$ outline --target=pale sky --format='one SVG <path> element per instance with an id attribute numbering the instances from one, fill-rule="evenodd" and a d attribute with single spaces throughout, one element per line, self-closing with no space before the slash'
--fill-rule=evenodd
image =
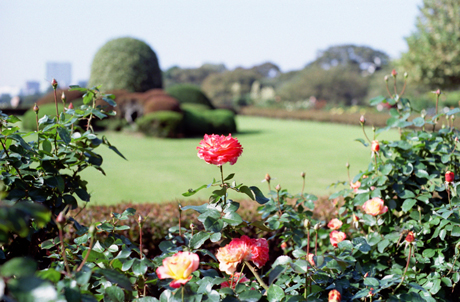
<path id="1" fill-rule="evenodd" d="M 68 62 L 72 63 L 72 82 L 89 79 L 92 59 L 99 48 L 110 39 L 127 36 L 141 39 L 151 46 L 159 58 L 160 67 L 164 70 L 174 65 L 182 67 L 197 67 L 204 63 L 224 63 L 229 69 L 239 66 L 248 67 L 268 61 L 275 63 L 284 71 L 300 69 L 316 58 L 317 51 L 333 45 L 352 44 L 367 46 L 386 52 L 393 58 L 398 58 L 402 52 L 408 51 L 404 38 L 415 30 L 415 23 L 422 0 L 235 0 L 228 1 L 210 0 L 136 0 L 128 1 L 106 0 L 93 0 L 65 1 L 51 0 L 7 1 L 0 1 L 0 86 L 23 86 L 28 79 L 40 81 L 42 90 L 47 88 L 45 66 L 47 61 Z"/>

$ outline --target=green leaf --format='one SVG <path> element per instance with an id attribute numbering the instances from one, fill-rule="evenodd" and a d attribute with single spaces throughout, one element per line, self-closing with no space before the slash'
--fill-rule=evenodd
<path id="1" fill-rule="evenodd" d="M 409 212 L 416 203 L 416 200 L 414 199 L 406 199 L 403 204 L 402 206 L 402 210 L 407 213 L 408 212 Z"/>
<path id="2" fill-rule="evenodd" d="M 110 98 L 108 97 L 102 97 L 102 101 L 103 100 L 109 104 L 111 106 L 116 107 L 117 104 L 115 104 L 117 103 Z"/>
<path id="3" fill-rule="evenodd" d="M 452 287 L 452 283 L 451 279 L 447 278 L 448 277 L 445 277 L 441 278 L 441 280 L 446 286 L 451 287 Z"/>
<path id="4" fill-rule="evenodd" d="M 460 108 L 456 108 L 452 109 L 445 114 L 448 116 L 453 115 L 458 113 L 460 112 Z"/>
<path id="5" fill-rule="evenodd" d="M 367 147 L 370 145 L 363 140 L 365 139 L 359 138 L 354 140 L 360 142 L 366 147 Z"/>
<path id="6" fill-rule="evenodd" d="M 277 265 L 270 271 L 269 276 L 269 285 L 270 285 L 288 268 L 284 265 Z"/>
<path id="7" fill-rule="evenodd" d="M 147 270 L 149 265 L 148 262 L 149 260 L 145 257 L 141 260 L 137 259 L 137 258 L 135 259 L 133 264 L 132 267 L 133 274 L 136 276 L 144 275 L 145 274 Z"/>
<path id="8" fill-rule="evenodd" d="M 51 282 L 56 283 L 60 280 L 61 274 L 61 273 L 57 271 L 53 268 L 48 268 L 50 269 L 45 269 L 37 272 L 36 275 L 41 278 L 44 279 L 50 280 Z M 2 291 L 0 289 L 0 295 Z"/>
<path id="9" fill-rule="evenodd" d="M 210 238 L 211 242 L 216 242 L 220 240 L 221 240 L 222 235 L 219 231 L 218 233 L 215 233 L 211 234 Z"/>
<path id="10" fill-rule="evenodd" d="M 451 236 L 456 237 L 460 237 L 460 227 L 458 226 L 454 226 L 451 233 Z"/>
<path id="11" fill-rule="evenodd" d="M 430 293 L 434 295 L 438 293 L 441 288 L 441 279 L 435 279 L 431 281 L 433 282 L 431 283 L 433 283 L 430 289 L 429 288 Z"/>
<path id="12" fill-rule="evenodd" d="M 109 281 L 115 284 L 117 284 L 121 287 L 127 290 L 132 290 L 132 286 L 130 281 L 127 276 L 115 270 L 107 269 L 100 269 L 96 271 L 103 275 Z"/>
<path id="13" fill-rule="evenodd" d="M 232 173 L 228 175 L 224 180 L 225 181 L 226 181 L 230 180 L 234 177 L 235 173 Z"/>
<path id="14" fill-rule="evenodd" d="M 203 185 L 198 188 L 196 189 L 189 189 L 188 192 L 186 192 L 182 194 L 184 197 L 188 197 L 191 196 L 195 194 L 199 191 L 203 189 L 208 187 L 207 185 Z"/>
<path id="15" fill-rule="evenodd" d="M 253 290 L 247 290 L 239 294 L 239 300 L 229 300 L 229 302 L 232 301 L 236 301 L 255 302 L 260 301 L 261 297 L 262 299 L 262 295 L 259 291 Z M 223 300 L 221 301 L 227 301 L 227 299 Z"/>
<path id="16" fill-rule="evenodd" d="M 254 226 L 261 230 L 269 232 L 272 231 L 271 229 L 266 226 L 265 226 L 263 221 L 255 221 L 250 224 Z"/>
<path id="17" fill-rule="evenodd" d="M 105 289 L 104 296 L 104 301 L 115 302 L 123 302 L 125 301 L 125 297 L 124 293 L 122 289 L 116 286 L 110 286 Z"/>
<path id="18" fill-rule="evenodd" d="M 285 296 L 283 289 L 277 285 L 276 284 L 272 284 L 269 288 L 267 295 L 268 301 L 270 302 L 274 302 L 281 301 Z"/>
<path id="19" fill-rule="evenodd" d="M 70 133 L 67 128 L 63 127 L 58 127 L 57 130 L 58 133 L 60 138 L 64 141 L 64 143 L 68 145 L 71 141 L 71 138 Z"/>
<path id="20" fill-rule="evenodd" d="M 222 220 L 226 222 L 230 225 L 232 226 L 236 226 L 240 225 L 243 221 L 240 215 L 235 212 L 227 212 L 222 218 Z"/>
<path id="21" fill-rule="evenodd" d="M 424 118 L 420 117 L 416 117 L 418 118 L 413 119 L 413 121 L 412 121 L 414 125 L 414 126 L 418 127 L 422 127 L 425 123 L 425 122 Z"/>
<path id="22" fill-rule="evenodd" d="M 402 193 L 398 194 L 399 197 L 403 199 L 414 198 L 415 196 L 415 195 L 412 191 L 408 190 L 404 190 Z"/>
<path id="23" fill-rule="evenodd" d="M 190 243 L 190 248 L 194 249 L 198 249 L 199 248 L 203 245 L 206 240 L 210 238 L 210 234 L 206 232 L 200 231 L 191 238 Z"/>
<path id="24" fill-rule="evenodd" d="M 374 289 L 379 287 L 380 285 L 379 281 L 377 279 L 370 277 L 368 277 L 364 279 L 364 285 L 369 286 L 374 288 Z"/>
<path id="25" fill-rule="evenodd" d="M 375 97 L 370 100 L 370 104 L 371 106 L 375 106 L 385 101 L 386 99 L 386 98 L 382 96 L 379 96 Z"/>
<path id="26" fill-rule="evenodd" d="M 367 297 L 369 294 L 370 290 L 367 288 L 363 288 L 365 289 L 362 289 L 355 294 L 351 299 L 351 300 L 360 299 L 364 297 Z"/>
<path id="27" fill-rule="evenodd" d="M 387 239 L 386 239 L 382 240 L 382 241 L 378 243 L 377 248 L 378 246 L 378 251 L 381 253 L 383 253 L 384 249 L 390 244 L 390 241 Z"/>
<path id="28" fill-rule="evenodd" d="M 353 248 L 353 243 L 352 245 L 351 241 L 347 240 L 344 240 L 338 243 L 338 248 L 343 249 L 352 250 Z"/>
<path id="29" fill-rule="evenodd" d="M 4 277 L 11 277 L 15 276 L 17 278 L 29 276 L 34 274 L 37 268 L 37 263 L 33 260 L 29 258 L 22 257 L 18 257 L 10 260 L 1 266 L 0 267 L 0 275 Z"/>

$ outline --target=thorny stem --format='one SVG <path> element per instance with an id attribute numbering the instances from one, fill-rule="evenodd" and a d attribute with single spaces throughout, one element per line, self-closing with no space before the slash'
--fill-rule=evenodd
<path id="1" fill-rule="evenodd" d="M 244 262 L 248 267 L 251 271 L 261 286 L 268 292 L 269 288 L 265 283 L 260 277 L 254 267 L 246 260 L 244 260 Z"/>
<path id="2" fill-rule="evenodd" d="M 224 179 L 223 169 L 222 165 L 220 166 L 219 167 L 221 175 L 221 177 L 222 187 L 225 188 L 226 191 L 227 188 L 225 184 Z M 224 204 L 226 204 L 226 193 L 225 191 L 224 198 Z"/>
<path id="3" fill-rule="evenodd" d="M 306 260 L 308 263 L 308 256 L 310 252 L 310 230 L 308 227 L 307 232 L 307 251 Z M 305 284 L 304 298 L 307 299 L 307 290 L 309 287 L 309 281 L 307 277 L 308 270 L 307 268 Z"/>
<path id="4" fill-rule="evenodd" d="M 76 271 L 78 272 L 80 271 L 87 260 L 91 252 L 93 246 L 94 240 L 94 234 L 92 234 L 91 237 L 89 248 L 87 253 L 81 264 L 79 266 Z"/>
<path id="5" fill-rule="evenodd" d="M 407 82 L 407 78 L 406 80 L 405 78 L 403 87 L 400 94 L 401 97 L 403 94 L 404 94 Z"/>
<path id="6" fill-rule="evenodd" d="M 436 108 L 435 115 L 439 114 L 438 113 L 438 107 L 439 99 L 439 95 L 437 92 L 436 97 Z M 434 133 L 435 129 L 437 123 L 437 119 L 436 119 L 434 124 L 433 125 L 433 130 L 432 130 Z"/>
<path id="7" fill-rule="evenodd" d="M 182 302 L 184 302 L 184 291 L 185 285 L 181 285 L 182 297 Z"/>
<path id="8" fill-rule="evenodd" d="M 91 126 L 91 122 L 93 115 L 92 113 L 91 113 L 88 119 L 87 129 L 86 129 L 87 131 L 91 128 L 92 131 L 93 129 Z M 92 107 L 94 110 L 95 106 L 95 99 L 93 96 L 93 103 Z"/>
<path id="9" fill-rule="evenodd" d="M 318 236 L 318 232 L 316 229 L 315 234 L 315 258 L 317 255 L 317 244 Z"/>
<path id="10" fill-rule="evenodd" d="M 372 144 L 372 143 L 368 137 L 365 131 L 364 126 L 365 125 L 362 125 L 362 129 L 365 136 L 369 143 Z"/>
<path id="11" fill-rule="evenodd" d="M 387 93 L 388 93 L 390 98 L 392 98 L 392 95 L 390 91 L 388 86 L 388 82 L 386 80 L 386 87 Z"/>
<path id="12" fill-rule="evenodd" d="M 182 209 L 180 204 L 178 205 L 179 213 L 179 236 L 182 237 L 181 228 L 181 217 Z"/>
<path id="13" fill-rule="evenodd" d="M 59 235 L 61 247 L 61 250 L 64 262 L 68 275 L 71 275 L 70 268 L 69 268 L 66 256 L 66 254 L 63 239 L 62 226 L 58 222 Z"/>
<path id="14" fill-rule="evenodd" d="M 405 275 L 407 271 L 410 261 L 412 249 L 412 245 L 409 245 L 409 254 L 407 260 L 406 266 L 403 274 L 401 282 L 400 282 L 393 292 L 393 293 L 400 287 L 403 282 L 405 278 Z"/>
<path id="15" fill-rule="evenodd" d="M 140 253 L 140 260 L 142 260 L 143 256 L 143 248 L 142 231 L 142 223 L 139 223 L 139 232 L 140 240 L 139 238 L 140 243 L 139 247 Z"/>
<path id="16" fill-rule="evenodd" d="M 305 177 L 303 177 L 303 183 L 301 191 L 301 196 L 303 196 L 305 187 Z"/>
<path id="17" fill-rule="evenodd" d="M 456 254 L 456 256 L 451 268 L 450 269 L 446 275 L 446 276 L 450 274 L 452 271 L 458 258 L 458 254 Z"/>
<path id="18" fill-rule="evenodd" d="M 451 209 L 452 209 L 452 207 L 450 195 L 450 185 L 449 183 L 445 184 L 447 185 L 446 191 L 447 190 L 449 204 Z"/>
<path id="19" fill-rule="evenodd" d="M 56 111 L 56 116 L 58 120 L 59 118 L 58 106 L 57 101 L 57 94 L 55 86 L 54 88 L 53 86 L 54 92 L 55 105 Z"/>
<path id="20" fill-rule="evenodd" d="M 394 78 L 394 87 L 395 95 L 397 95 L 396 79 L 396 77 L 394 77 Z"/>
<path id="21" fill-rule="evenodd" d="M 281 218 L 282 214 L 281 205 L 280 201 L 279 190 L 277 190 L 277 200 L 279 208 L 279 215 Z"/>

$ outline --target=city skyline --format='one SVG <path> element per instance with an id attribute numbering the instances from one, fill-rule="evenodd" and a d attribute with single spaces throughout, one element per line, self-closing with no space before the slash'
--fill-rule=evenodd
<path id="1" fill-rule="evenodd" d="M 376 1 L 351 0 L 346 2 L 335 0 L 323 2 L 294 0 L 285 2 L 271 1 L 235 1 L 220 4 L 210 0 L 193 2 L 179 0 L 174 3 L 155 1 L 138 1 L 128 4 L 120 3 L 114 6 L 109 0 L 100 0 L 96 5 L 88 0 L 83 0 L 77 5 L 51 0 L 45 4 L 31 2 L 26 6 L 13 2 L 0 2 L 0 40 L 6 45 L 0 57 L 0 86 L 24 86 L 26 81 L 39 80 L 43 91 L 50 80 L 46 74 L 46 61 L 67 62 L 72 63 L 72 79 L 76 82 L 89 80 L 91 62 L 98 49 L 111 39 L 126 36 L 137 38 L 149 44 L 158 56 L 161 69 L 165 70 L 175 65 L 183 68 L 200 66 L 204 63 L 223 63 L 229 70 L 241 65 L 246 68 L 269 61 L 279 66 L 283 72 L 300 69 L 316 58 L 316 53 L 333 45 L 350 44 L 366 46 L 386 52 L 393 58 L 397 58 L 408 49 L 404 38 L 410 35 L 415 29 L 416 18 L 421 0 L 407 0 L 402 3 L 396 0 Z M 97 18 L 84 18 L 98 11 Z"/>

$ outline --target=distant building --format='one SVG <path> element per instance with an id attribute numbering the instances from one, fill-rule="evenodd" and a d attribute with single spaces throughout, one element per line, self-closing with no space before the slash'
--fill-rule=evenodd
<path id="1" fill-rule="evenodd" d="M 78 81 L 78 86 L 86 88 L 88 83 L 87 79 L 86 81 L 84 80 L 80 80 L 82 81 Z"/>
<path id="2" fill-rule="evenodd" d="M 57 81 L 60 88 L 64 88 L 69 86 L 71 83 L 71 63 L 67 62 L 47 62 L 46 65 L 46 77 L 47 81 L 51 81 L 53 78 Z"/>
<path id="3" fill-rule="evenodd" d="M 36 94 L 40 92 L 40 83 L 37 81 L 27 81 L 25 85 L 25 89 L 23 90 L 23 94 L 26 95 L 32 95 Z"/>

